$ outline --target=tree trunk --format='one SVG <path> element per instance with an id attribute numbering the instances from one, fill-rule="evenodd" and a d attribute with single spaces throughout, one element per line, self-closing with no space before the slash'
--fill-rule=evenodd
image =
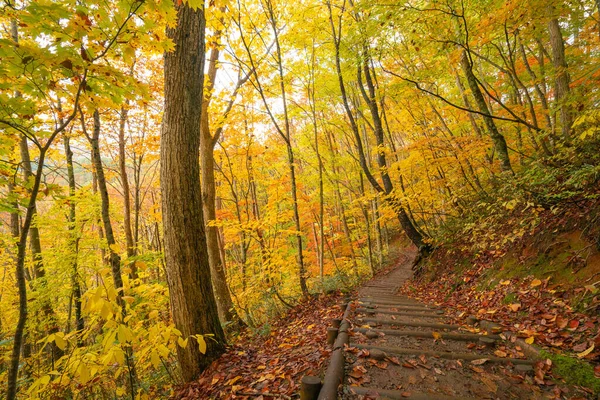
<path id="1" fill-rule="evenodd" d="M 237 325 L 244 325 L 234 308 L 226 278 L 225 269 L 220 256 L 219 240 L 218 235 L 218 227 L 214 226 L 209 226 L 209 222 L 216 220 L 216 205 L 215 201 L 216 197 L 212 138 L 208 130 L 209 129 L 207 116 L 203 116 L 201 126 L 200 152 L 202 183 L 202 203 L 204 215 L 206 234 L 206 238 L 209 262 L 211 271 L 212 283 L 220 319 L 223 324 L 230 323 Z"/>
<path id="2" fill-rule="evenodd" d="M 363 67 L 363 71 L 365 75 L 365 81 L 367 85 L 368 92 L 365 91 L 361 81 L 360 82 L 361 75 L 360 66 L 358 71 L 359 85 L 363 97 L 369 108 L 372 117 L 377 146 L 377 161 L 379 168 L 386 200 L 393 208 L 397 212 L 397 216 L 402 227 L 411 241 L 419 248 L 425 245 L 423 235 L 421 234 L 408 216 L 404 207 L 394 194 L 394 188 L 388 172 L 388 168 L 384 150 L 385 145 L 384 140 L 384 131 L 377 103 L 375 87 L 372 76 L 368 52 L 365 48 Z"/>
<path id="3" fill-rule="evenodd" d="M 122 294 L 123 283 L 120 264 L 121 260 L 120 256 L 115 250 L 116 242 L 110 217 L 110 203 L 106 179 L 104 173 L 99 145 L 100 125 L 100 117 L 97 109 L 93 111 L 93 130 L 90 138 L 90 142 L 92 150 L 92 158 L 93 164 L 101 199 L 101 217 L 103 225 L 103 230 L 108 246 L 110 264 L 114 286 L 118 293 L 117 298 L 123 314 L 125 313 L 125 305 L 122 299 L 123 293 Z"/>
<path id="4" fill-rule="evenodd" d="M 480 111 L 483 115 L 483 118 L 489 133 L 494 143 L 496 151 L 500 160 L 502 170 L 513 172 L 509 157 L 507 144 L 503 135 L 499 132 L 483 95 L 478 85 L 478 82 L 473 72 L 472 65 L 467 53 L 466 50 L 463 50 L 460 62 L 473 96 Z"/>
<path id="5" fill-rule="evenodd" d="M 571 126 L 573 122 L 572 110 L 568 103 L 570 91 L 570 78 L 568 72 L 568 65 L 565 56 L 565 47 L 559 23 L 557 18 L 552 15 L 555 13 L 553 6 L 548 6 L 548 11 L 552 16 L 548 24 L 548 30 L 550 38 L 550 43 L 552 50 L 552 62 L 554 67 L 555 79 L 554 83 L 555 87 L 555 102 L 560 110 L 560 115 L 563 137 L 566 139 L 570 138 Z"/>
<path id="6" fill-rule="evenodd" d="M 464 104 L 466 108 L 470 109 L 472 108 L 468 97 L 465 92 L 465 89 L 459 75 L 455 69 L 455 80 L 460 93 Z M 469 120 L 473 129 L 477 136 L 481 137 L 482 133 L 480 128 L 476 121 L 473 113 L 469 112 L 468 114 Z"/>
<path id="7" fill-rule="evenodd" d="M 19 315 L 13 339 L 13 345 L 7 377 L 7 391 L 6 396 L 7 400 L 15 400 L 17 393 L 17 380 L 19 368 L 21 349 L 23 341 L 25 326 L 28 317 L 27 296 L 27 290 L 24 266 L 25 262 L 27 238 L 31 227 L 33 217 L 35 213 L 35 204 L 40 187 L 47 148 L 43 148 L 40 152 L 38 160 L 38 167 L 34 176 L 33 186 L 30 191 L 29 201 L 21 230 L 17 247 L 17 256 L 15 270 L 15 274 L 19 298 Z"/>
<path id="8" fill-rule="evenodd" d="M 176 327 L 181 331 L 184 338 L 200 334 L 213 334 L 212 340 L 206 340 L 207 348 L 203 356 L 197 343 L 190 342 L 185 348 L 178 347 L 178 357 L 184 381 L 192 381 L 216 358 L 225 351 L 225 336 L 219 321 L 216 302 L 212 288 L 201 197 L 199 155 L 201 106 L 203 99 L 204 41 L 205 19 L 203 9 L 193 10 L 184 3 L 176 4 L 177 26 L 167 28 L 167 36 L 175 43 L 175 50 L 165 54 L 164 68 L 165 88 L 165 103 L 161 136 L 160 179 L 161 184 L 165 255 L 172 316 Z"/>
<path id="9" fill-rule="evenodd" d="M 121 179 L 124 203 L 124 221 L 123 221 L 125 237 L 126 237 L 127 257 L 132 259 L 136 254 L 136 249 L 131 228 L 131 212 L 130 191 L 129 182 L 126 165 L 125 142 L 125 130 L 128 112 L 127 107 L 129 102 L 127 101 L 125 106 L 121 107 L 120 113 L 118 138 L 119 156 L 119 171 Z M 129 265 L 131 279 L 137 279 L 137 269 L 134 262 L 130 262 Z"/>
<path id="10" fill-rule="evenodd" d="M 37 217 L 37 207 L 35 201 L 32 206 L 33 208 L 33 220 L 29 232 L 29 237 L 33 262 L 33 278 L 40 284 L 40 289 L 44 290 L 47 285 L 42 255 L 42 251 L 39 231 L 35 220 Z M 45 328 L 44 334 L 52 334 L 58 332 L 58 327 L 55 312 L 50 302 L 47 298 L 43 298 L 41 308 L 45 319 L 42 324 Z M 27 140 L 25 136 L 21 136 L 20 147 L 21 157 L 22 161 L 23 177 L 26 183 L 34 178 Z M 52 364 L 64 354 L 53 341 L 50 345 L 51 360 Z M 42 298 L 47 294 L 42 293 Z"/>
<path id="11" fill-rule="evenodd" d="M 81 288 L 78 269 L 78 258 L 79 239 L 76 232 L 76 207 L 75 198 L 76 184 L 73 163 L 73 153 L 70 146 L 70 136 L 64 135 L 63 142 L 67 165 L 67 170 L 69 190 L 69 211 L 68 220 L 69 238 L 72 255 L 71 266 L 72 294 L 75 307 L 75 330 L 81 332 L 84 328 L 84 320 L 82 315 Z M 83 342 L 78 342 L 79 346 Z"/>
<path id="12" fill-rule="evenodd" d="M 218 227 L 209 225 L 210 221 L 216 220 L 216 194 L 214 170 L 214 148 L 221 131 L 212 136 L 210 128 L 208 109 L 211 98 L 212 90 L 217 72 L 217 64 L 219 56 L 219 49 L 217 44 L 211 51 L 209 64 L 207 88 L 204 92 L 204 100 L 201 107 L 200 142 L 201 178 L 203 208 L 208 254 L 213 288 L 220 320 L 225 325 L 233 323 L 235 329 L 245 325 L 235 310 L 226 278 L 224 261 L 221 257 L 218 231 Z"/>

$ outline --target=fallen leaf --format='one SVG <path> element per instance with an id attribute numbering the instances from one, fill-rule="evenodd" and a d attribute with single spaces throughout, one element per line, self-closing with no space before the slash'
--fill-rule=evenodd
<path id="1" fill-rule="evenodd" d="M 394 364 L 397 365 L 401 365 L 401 364 L 398 358 L 396 357 L 388 357 L 390 356 L 387 357 L 385 358 Z"/>
<path id="2" fill-rule="evenodd" d="M 482 365 L 488 361 L 490 360 L 483 358 L 485 359 L 479 359 L 471 361 L 471 364 L 476 365 Z"/>
<path id="3" fill-rule="evenodd" d="M 542 281 L 538 279 L 534 279 L 534 281 L 533 279 L 530 285 L 533 288 L 539 286 L 542 284 Z"/>
<path id="4" fill-rule="evenodd" d="M 504 351 L 500 350 L 496 350 L 495 352 L 494 350 L 494 354 L 497 356 L 502 358 L 507 357 L 507 353 Z"/>
<path id="5" fill-rule="evenodd" d="M 442 338 L 442 335 L 438 332 L 434 331 L 433 330 L 432 335 L 434 339 L 434 340 L 438 340 Z"/>
<path id="6" fill-rule="evenodd" d="M 513 303 L 515 304 L 510 304 L 509 307 L 513 312 L 516 312 L 520 310 L 521 306 L 521 304 L 519 303 Z"/>
<path id="7" fill-rule="evenodd" d="M 243 378 L 239 375 L 229 380 L 229 381 L 225 384 L 229 386 L 232 385 L 241 379 Z"/>
<path id="8" fill-rule="evenodd" d="M 533 344 L 535 339 L 532 335 L 532 337 L 529 337 L 526 339 L 525 340 L 526 343 L 531 345 L 532 344 Z"/>
<path id="9" fill-rule="evenodd" d="M 570 320 L 568 324 L 568 328 L 569 330 L 573 330 L 577 329 L 579 325 L 579 321 L 577 320 Z"/>
<path id="10" fill-rule="evenodd" d="M 381 369 L 387 369 L 388 365 L 388 363 L 383 361 L 379 362 L 375 364 L 376 366 L 377 367 Z"/>
<path id="11" fill-rule="evenodd" d="M 583 358 L 590 354 L 593 350 L 594 350 L 595 346 L 593 343 L 588 349 L 582 352 L 577 354 L 577 355 L 579 358 Z"/>

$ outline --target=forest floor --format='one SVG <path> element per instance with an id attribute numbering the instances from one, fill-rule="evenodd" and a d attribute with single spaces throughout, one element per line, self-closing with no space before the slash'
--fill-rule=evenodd
<path id="1" fill-rule="evenodd" d="M 531 276 L 504 278 L 495 283 L 476 264 L 464 270 L 439 274 L 433 279 L 413 279 L 411 267 L 415 250 L 395 248 L 388 267 L 354 293 L 350 321 L 353 325 L 346 354 L 346 384 L 339 396 L 345 399 L 387 398 L 439 399 L 450 398 L 527 399 L 595 399 L 600 389 L 600 368 L 592 363 L 598 355 L 598 316 L 570 306 L 571 300 L 548 279 L 542 280 Z M 326 343 L 326 331 L 332 320 L 342 317 L 342 293 L 315 296 L 295 307 L 273 324 L 269 334 L 262 336 L 243 333 L 221 358 L 215 361 L 197 381 L 179 388 L 174 399 L 294 399 L 298 397 L 300 381 L 303 375 L 324 376 L 332 349 Z M 583 304 L 596 304 L 597 297 L 589 296 L 594 287 L 581 290 L 574 286 L 571 290 L 587 296 Z M 479 340 L 483 336 L 494 340 L 490 343 Z M 383 350 L 383 356 L 375 350 Z"/>
<path id="2" fill-rule="evenodd" d="M 358 302 L 352 303 L 350 343 L 346 351 L 346 384 L 340 393 L 340 398 L 347 399 L 403 398 L 428 399 L 470 398 L 477 399 L 578 399 L 595 398 L 591 390 L 567 384 L 552 372 L 552 364 L 527 343 L 481 315 L 457 319 L 456 314 L 466 314 L 463 307 L 457 307 L 456 303 L 446 309 L 433 294 L 433 286 L 422 285 L 421 289 L 430 291 L 431 297 L 425 302 L 415 300 L 415 290 L 406 290 L 411 284 L 411 258 L 388 274 L 378 276 L 358 291 Z M 411 296 L 398 293 L 399 285 L 407 285 L 402 289 Z"/>
<path id="3" fill-rule="evenodd" d="M 299 390 L 300 380 L 304 374 L 317 375 L 325 368 L 331 351 L 326 342 L 326 330 L 331 320 L 342 316 L 341 304 L 342 294 L 338 292 L 328 295 L 320 295 L 308 301 L 303 302 L 292 309 L 283 317 L 272 323 L 269 335 L 252 335 L 248 332 L 243 333 L 227 351 L 206 370 L 197 381 L 179 388 L 173 398 L 178 400 L 197 399 L 289 399 L 295 397 Z"/>

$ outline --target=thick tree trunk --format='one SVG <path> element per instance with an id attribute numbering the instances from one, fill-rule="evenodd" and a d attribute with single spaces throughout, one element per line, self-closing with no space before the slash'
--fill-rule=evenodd
<path id="1" fill-rule="evenodd" d="M 161 184 L 166 267 L 170 296 L 172 316 L 176 327 L 181 331 L 184 338 L 200 334 L 213 334 L 212 339 L 206 340 L 207 348 L 205 354 L 201 353 L 198 344 L 193 340 L 184 348 L 178 346 L 178 357 L 184 381 L 192 381 L 225 350 L 225 336 L 219 321 L 217 307 L 212 288 L 201 197 L 199 155 L 201 107 L 203 100 L 204 40 L 205 19 L 203 9 L 193 10 L 185 4 L 176 4 L 177 14 L 177 26 L 167 29 L 167 36 L 175 43 L 175 51 L 165 54 L 165 103 L 161 136 L 160 178 Z"/>
<path id="2" fill-rule="evenodd" d="M 479 110 L 483 114 L 483 118 L 487 128 L 488 132 L 494 143 L 497 154 L 500 161 L 502 170 L 512 172 L 512 168 L 508 152 L 508 149 L 506 141 L 504 137 L 498 130 L 493 118 L 491 117 L 491 113 L 479 86 L 476 78 L 473 72 L 472 65 L 467 53 L 464 49 L 461 56 L 461 66 L 466 77 L 468 84 Z"/>
<path id="3" fill-rule="evenodd" d="M 554 68 L 555 79 L 554 82 L 554 91 L 555 101 L 560 111 L 560 115 L 563 137 L 566 139 L 570 138 L 571 126 L 573 122 L 572 110 L 568 103 L 570 91 L 570 79 L 568 71 L 568 66 L 565 55 L 565 46 L 558 19 L 551 14 L 555 14 L 554 7 L 548 5 L 548 12 L 553 16 L 548 23 L 548 29 L 552 51 L 552 61 Z"/>

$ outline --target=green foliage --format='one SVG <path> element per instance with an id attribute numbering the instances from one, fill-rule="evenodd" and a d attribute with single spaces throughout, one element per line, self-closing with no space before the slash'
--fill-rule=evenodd
<path id="1" fill-rule="evenodd" d="M 568 355 L 552 353 L 543 350 L 540 354 L 544 358 L 549 358 L 553 363 L 554 369 L 566 382 L 571 384 L 585 387 L 593 390 L 595 394 L 600 394 L 600 379 L 595 377 L 593 366 L 588 363 Z"/>

